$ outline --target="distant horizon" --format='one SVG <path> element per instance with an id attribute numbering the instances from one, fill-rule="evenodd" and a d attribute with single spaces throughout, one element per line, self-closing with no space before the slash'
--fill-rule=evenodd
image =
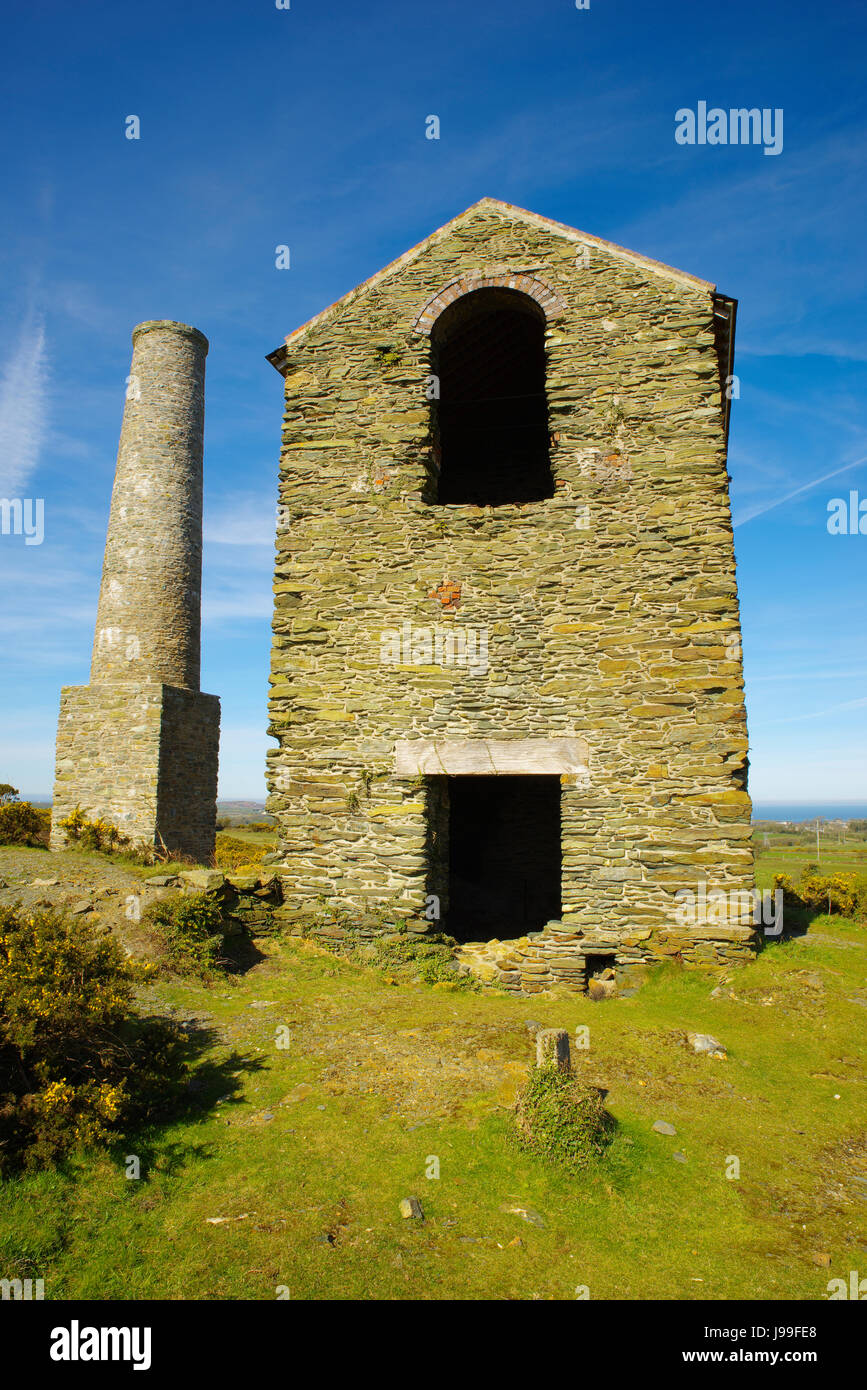
<path id="1" fill-rule="evenodd" d="M 867 799 L 829 798 L 807 798 L 797 800 L 784 797 L 752 799 L 752 820 L 758 819 L 808 821 L 815 818 L 816 814 L 830 820 L 867 818 Z M 249 794 L 220 795 L 217 801 L 217 810 L 233 804 L 247 804 L 254 808 L 265 809 L 266 797 Z M 48 795 L 19 792 L 20 799 L 43 807 L 52 805 L 53 798 Z M 792 814 L 763 815 L 769 808 L 782 812 L 787 810 L 793 812 L 810 808 L 812 812 L 801 817 Z M 825 814 L 830 807 L 848 812 L 846 816 Z"/>

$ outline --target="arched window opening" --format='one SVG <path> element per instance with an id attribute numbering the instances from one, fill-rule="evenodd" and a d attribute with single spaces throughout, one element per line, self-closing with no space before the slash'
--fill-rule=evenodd
<path id="1" fill-rule="evenodd" d="M 521 292 L 503 288 L 483 288 L 460 297 L 441 314 L 431 329 L 432 370 L 439 381 L 439 399 L 432 404 L 434 449 L 440 463 L 435 501 L 441 504 L 501 505 L 539 501 L 555 494 L 549 456 L 549 431 L 545 381 L 544 314 L 534 300 Z"/>

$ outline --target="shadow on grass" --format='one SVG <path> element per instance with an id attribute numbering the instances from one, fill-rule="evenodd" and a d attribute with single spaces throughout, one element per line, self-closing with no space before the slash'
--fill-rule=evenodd
<path id="1" fill-rule="evenodd" d="M 0 1266 L 5 1277 L 40 1277 L 48 1264 L 64 1252 L 71 1240 L 75 1206 L 74 1193 L 83 1179 L 86 1183 L 94 1160 L 107 1157 L 121 1175 L 127 1173 L 129 1195 L 141 1194 L 144 1211 L 158 1204 L 163 1195 L 157 1187 L 153 1196 L 146 1193 L 147 1185 L 176 1176 L 192 1163 L 208 1161 L 215 1147 L 192 1137 L 163 1138 L 168 1127 L 200 1122 L 214 1113 L 218 1105 L 241 1101 L 243 1078 L 266 1068 L 265 1059 L 235 1050 L 217 1059 L 209 1055 L 220 1037 L 212 1028 L 178 1023 L 159 1016 L 143 1016 L 130 1020 L 117 1035 L 112 1059 L 113 1079 L 125 1082 L 128 1100 L 122 1121 L 102 1148 L 67 1150 L 28 1164 L 28 1150 L 22 1147 L 16 1163 L 8 1165 L 3 1185 L 5 1198 L 15 1201 L 16 1179 L 24 1179 L 28 1219 L 0 1229 Z M 28 1184 L 51 1182 L 62 1178 L 63 1187 L 50 1186 L 47 1201 L 40 1201 Z"/>
<path id="2" fill-rule="evenodd" d="M 209 1158 L 213 1146 L 193 1141 L 161 1142 L 161 1134 L 171 1126 L 202 1121 L 213 1113 L 218 1105 L 241 1100 L 243 1078 L 265 1069 L 266 1059 L 235 1050 L 217 1060 L 209 1054 L 221 1039 L 214 1029 L 193 1023 L 184 1024 L 159 1016 L 140 1016 L 127 1021 L 114 1038 L 105 1078 L 123 1085 L 125 1097 L 120 1115 L 103 1149 L 123 1172 L 132 1157 L 139 1159 L 140 1178 L 152 1174 L 171 1176 L 191 1161 Z M 51 1155 L 50 1163 L 32 1161 L 26 1145 L 22 1145 L 17 1162 L 8 1163 L 7 1177 L 48 1167 L 64 1178 L 75 1180 L 82 1158 L 82 1151 L 70 1148 Z"/>
<path id="3" fill-rule="evenodd" d="M 129 1103 L 123 1135 L 111 1151 L 138 1141 L 136 1152 L 140 1158 L 162 1129 L 173 1124 L 199 1121 L 211 1115 L 219 1102 L 228 1103 L 241 1099 L 243 1077 L 262 1071 L 267 1066 L 264 1058 L 234 1050 L 218 1060 L 209 1055 L 220 1039 L 216 1029 L 191 1022 L 183 1024 L 156 1015 L 138 1019 L 129 1024 L 131 1065 L 126 1077 Z M 209 1146 L 175 1144 L 159 1150 L 161 1154 L 171 1153 L 169 1172 L 183 1162 L 183 1155 L 202 1156 Z M 167 1171 L 164 1157 L 160 1169 Z"/>
<path id="4" fill-rule="evenodd" d="M 244 975 L 267 958 L 251 937 L 243 935 L 226 939 L 223 951 L 222 964 L 226 974 Z"/>

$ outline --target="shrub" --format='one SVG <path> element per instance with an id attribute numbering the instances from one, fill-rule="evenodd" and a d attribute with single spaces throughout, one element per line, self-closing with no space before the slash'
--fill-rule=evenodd
<path id="1" fill-rule="evenodd" d="M 47 845 L 50 831 L 51 816 L 50 809 L 34 807 L 31 803 L 18 800 L 18 791 L 9 784 L 0 784 L 0 843 L 25 845 L 34 847 Z"/>
<path id="2" fill-rule="evenodd" d="M 123 1123 L 143 1117 L 165 1100 L 167 1078 L 175 1065 L 183 1036 L 170 1027 L 137 1019 L 132 1008 L 133 986 L 149 969 L 129 962 L 114 939 L 81 919 L 72 921 L 50 910 L 25 912 L 19 907 L 0 907 L 0 1173 L 7 1174 L 19 1166 L 38 1169 L 74 1147 L 104 1144 Z"/>
<path id="3" fill-rule="evenodd" d="M 256 846 L 225 834 L 218 834 L 216 838 L 215 858 L 216 866 L 224 870 L 232 871 L 247 867 L 258 867 L 262 863 L 266 850 L 264 846 Z"/>
<path id="4" fill-rule="evenodd" d="M 831 914 L 835 912 L 851 919 L 858 915 L 859 901 L 855 875 L 837 872 L 829 875 L 823 875 L 817 871 L 809 872 L 804 871 L 801 876 L 799 894 L 808 907 Z"/>
<path id="5" fill-rule="evenodd" d="M 604 1153 L 613 1138 L 614 1122 L 605 1110 L 600 1092 L 581 1083 L 551 1064 L 534 1068 L 517 1095 L 515 1103 L 515 1122 L 518 1142 L 526 1151 L 553 1162 L 573 1173 L 579 1172 Z"/>
<path id="6" fill-rule="evenodd" d="M 808 864 L 803 868 L 798 886 L 794 885 L 789 875 L 781 873 L 774 875 L 773 888 L 783 890 L 784 923 L 790 931 L 792 926 L 804 928 L 814 916 L 838 914 L 856 920 L 867 918 L 867 879 L 862 875 L 838 872 L 822 875 L 815 864 Z"/>
<path id="7" fill-rule="evenodd" d="M 222 911 L 216 899 L 206 892 L 172 897 L 158 901 L 147 908 L 142 920 L 156 929 L 165 950 L 168 965 L 176 974 L 195 975 L 204 979 L 212 978 L 223 961 L 222 955 L 224 944 Z"/>
<path id="8" fill-rule="evenodd" d="M 394 971 L 406 968 L 427 984 L 448 983 L 465 990 L 479 989 L 478 981 L 471 974 L 459 975 L 455 959 L 452 940 L 442 936 L 432 937 L 416 937 L 411 934 L 401 934 L 398 939 L 376 939 L 369 941 L 359 939 L 353 957 L 368 965 Z"/>
<path id="9" fill-rule="evenodd" d="M 77 805 L 73 812 L 59 822 L 60 827 L 64 830 L 67 844 L 76 843 L 84 850 L 109 853 L 130 846 L 130 838 L 122 834 L 118 827 L 100 816 L 91 821 Z"/>

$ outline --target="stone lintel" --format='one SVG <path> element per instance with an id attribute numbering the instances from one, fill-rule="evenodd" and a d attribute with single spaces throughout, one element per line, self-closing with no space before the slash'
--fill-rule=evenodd
<path id="1" fill-rule="evenodd" d="M 394 775 L 407 778 L 422 775 L 578 775 L 588 773 L 589 748 L 585 741 L 579 738 L 531 738 L 527 739 L 440 739 L 396 740 Z"/>

